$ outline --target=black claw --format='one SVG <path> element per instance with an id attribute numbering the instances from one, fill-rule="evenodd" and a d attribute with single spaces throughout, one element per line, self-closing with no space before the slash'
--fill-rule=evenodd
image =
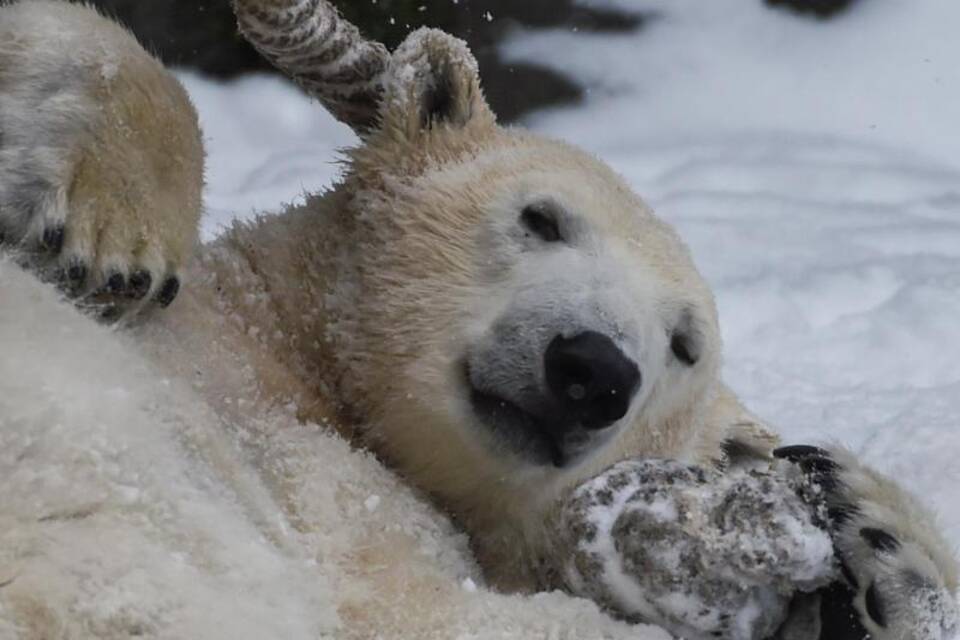
<path id="1" fill-rule="evenodd" d="M 876 624 L 882 628 L 886 628 L 886 622 L 883 604 L 876 590 L 876 583 L 873 583 L 868 589 L 865 596 L 865 601 L 867 612 L 870 617 Z"/>
<path id="2" fill-rule="evenodd" d="M 808 457 L 799 461 L 800 467 L 807 473 L 817 475 L 832 475 L 839 469 L 839 465 L 830 458 L 820 457 Z"/>
<path id="3" fill-rule="evenodd" d="M 887 553 L 895 552 L 900 548 L 901 544 L 897 538 L 887 532 L 880 529 L 866 527 L 859 530 L 860 535 L 874 550 Z"/>
<path id="4" fill-rule="evenodd" d="M 120 318 L 124 310 L 118 305 L 109 305 L 102 310 L 99 314 L 100 321 L 109 322 L 113 322 Z"/>
<path id="5" fill-rule="evenodd" d="M 815 448 L 804 448 L 802 453 L 790 453 L 784 457 L 798 465 L 808 478 L 811 485 L 819 486 L 823 490 L 827 492 L 833 492 L 839 484 L 835 473 L 842 467 L 831 458 L 812 453 L 806 453 Z"/>
<path id="6" fill-rule="evenodd" d="M 119 272 L 113 272 L 107 279 L 104 287 L 104 291 L 111 294 L 119 294 L 126 288 L 126 281 L 124 275 Z"/>
<path id="7" fill-rule="evenodd" d="M 165 280 L 156 298 L 157 303 L 162 307 L 166 307 L 170 305 L 176 297 L 180 288 L 180 282 L 178 278 L 174 276 Z"/>
<path id="8" fill-rule="evenodd" d="M 129 279 L 126 295 L 130 298 L 136 300 L 142 299 L 148 292 L 152 283 L 152 277 L 148 271 L 141 270 L 132 274 Z"/>
<path id="9" fill-rule="evenodd" d="M 45 229 L 42 236 L 40 250 L 47 251 L 56 254 L 60 253 L 63 247 L 64 241 L 65 231 L 63 226 L 58 226 Z"/>
<path id="10" fill-rule="evenodd" d="M 86 265 L 77 260 L 73 260 L 67 267 L 57 269 L 54 273 L 54 278 L 60 290 L 69 296 L 77 296 L 82 290 L 85 283 L 88 271 Z"/>
<path id="11" fill-rule="evenodd" d="M 849 504 L 836 504 L 828 507 L 828 515 L 834 526 L 838 527 L 843 525 L 853 517 L 859 514 L 860 510 L 856 506 Z"/>
<path id="12" fill-rule="evenodd" d="M 69 282 L 72 287 L 78 288 L 83 285 L 86 279 L 88 271 L 87 267 L 81 263 L 74 263 L 67 269 L 67 277 Z"/>
<path id="13" fill-rule="evenodd" d="M 829 453 L 825 450 L 821 448 L 809 445 L 793 445 L 779 448 L 773 451 L 773 455 L 778 458 L 785 459 L 795 463 L 812 456 L 823 458 L 830 458 Z"/>

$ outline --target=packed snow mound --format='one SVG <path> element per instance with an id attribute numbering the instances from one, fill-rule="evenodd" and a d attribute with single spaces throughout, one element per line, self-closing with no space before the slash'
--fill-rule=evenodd
<path id="1" fill-rule="evenodd" d="M 557 593 L 510 597 L 486 590 L 461 533 L 366 452 L 355 450 L 325 427 L 298 423 L 292 412 L 245 416 L 241 424 L 215 412 L 187 380 L 167 377 L 140 348 L 135 335 L 100 326 L 57 298 L 56 292 L 9 262 L 0 260 L 0 523 L 0 639 L 45 638 L 201 638 L 205 640 L 349 638 L 421 639 L 590 638 L 667 640 L 667 634 L 653 627 L 635 627 L 610 619 L 591 602 Z"/>

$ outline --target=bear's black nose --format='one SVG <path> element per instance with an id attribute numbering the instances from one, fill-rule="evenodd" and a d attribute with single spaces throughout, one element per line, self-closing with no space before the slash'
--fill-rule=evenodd
<path id="1" fill-rule="evenodd" d="M 625 355 L 608 336 L 588 330 L 570 338 L 558 336 L 552 340 L 546 351 L 544 361 L 547 384 L 551 393 L 564 411 L 569 413 L 584 428 L 593 430 L 608 427 L 627 414 L 631 400 L 641 385 L 641 374 L 637 364 Z"/>

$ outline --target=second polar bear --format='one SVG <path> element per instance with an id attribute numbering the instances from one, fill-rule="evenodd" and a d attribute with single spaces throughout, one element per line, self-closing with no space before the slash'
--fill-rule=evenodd
<path id="1" fill-rule="evenodd" d="M 345 177 L 335 189 L 281 215 L 235 227 L 189 263 L 200 207 L 202 151 L 193 110 L 179 86 L 122 29 L 83 7 L 44 0 L 23 1 L 0 9 L 0 132 L 0 232 L 21 260 L 98 314 L 111 317 L 168 305 L 185 283 L 178 302 L 137 330 L 159 361 L 184 378 L 200 375 L 213 404 L 229 414 L 225 391 L 255 379 L 257 410 L 294 403 L 302 420 L 331 423 L 371 448 L 415 486 L 425 491 L 463 527 L 488 578 L 501 589 L 528 590 L 557 586 L 549 561 L 551 509 L 572 488 L 624 458 L 673 459 L 712 468 L 735 456 L 769 457 L 777 438 L 736 400 L 720 379 L 721 348 L 715 302 L 680 239 L 604 163 L 568 145 L 499 125 L 483 98 L 475 62 L 463 43 L 437 31 L 417 31 L 394 53 L 364 39 L 325 2 L 314 0 L 237 0 L 240 25 L 252 42 L 362 135 L 362 145 L 347 152 Z M 955 561 L 924 513 L 844 455 L 792 450 L 786 453 L 823 478 L 844 478 L 829 505 L 838 516 L 834 541 L 848 568 L 853 612 L 874 637 L 904 638 L 908 604 L 924 589 L 956 591 Z M 931 623 L 931 639 L 949 632 L 954 619 L 945 615 Z"/>

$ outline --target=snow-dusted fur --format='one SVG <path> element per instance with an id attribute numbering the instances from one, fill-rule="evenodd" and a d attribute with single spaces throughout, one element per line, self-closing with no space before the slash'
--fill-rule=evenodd
<path id="1" fill-rule="evenodd" d="M 465 536 L 370 454 L 352 447 L 327 427 L 299 422 L 292 408 L 256 411 L 257 380 L 241 372 L 220 405 L 209 402 L 206 375 L 169 376 L 141 347 L 144 337 L 99 326 L 59 300 L 54 291 L 6 260 L 0 262 L 0 472 L 0 635 L 3 640 L 186 638 L 201 640 L 349 638 L 507 638 L 586 637 L 667 639 L 655 628 L 640 629 L 613 621 L 591 603 L 557 593 L 525 597 L 500 595 L 482 587 L 482 578 L 469 553 Z"/>
<path id="2" fill-rule="evenodd" d="M 69 122 L 80 137 L 51 138 L 65 154 L 40 153 L 41 161 L 0 165 L 0 180 L 12 193 L 0 215 L 18 259 L 41 269 L 53 261 L 67 271 L 63 289 L 98 310 L 139 300 L 171 301 L 169 282 L 187 283 L 175 306 L 116 335 L 68 310 L 8 261 L 0 274 L 0 335 L 5 339 L 0 422 L 3 503 L 0 524 L 0 621 L 25 637 L 309 637 L 328 632 L 344 637 L 457 637 L 657 635 L 607 620 L 591 604 L 559 595 L 511 598 L 472 588 L 480 582 L 527 592 L 555 584 L 549 518 L 570 488 L 624 458 L 656 457 L 709 466 L 725 460 L 727 451 L 766 456 L 777 439 L 721 384 L 719 331 L 713 299 L 680 239 L 602 162 L 568 145 L 498 126 L 480 90 L 476 64 L 463 43 L 431 29 L 414 33 L 391 57 L 378 86 L 377 120 L 349 153 L 343 183 L 284 214 L 233 228 L 186 266 L 186 250 L 195 240 L 202 157 L 193 111 L 178 85 L 120 29 L 84 7 L 33 0 L 1 9 L 0 69 L 20 65 L 16 74 L 3 76 L 7 93 L 39 99 L 33 124 Z M 617 422 L 593 433 L 576 424 L 558 452 L 545 452 L 541 441 L 496 429 L 478 415 L 471 394 L 481 391 L 523 405 L 528 391 L 545 385 L 538 364 L 551 337 L 601 331 L 644 375 Z M 342 436 L 368 447 L 425 497 L 418 500 L 368 454 L 349 449 Z M 89 62 L 87 80 L 60 84 L 67 59 Z M 236 3 L 269 17 L 300 2 Z M 55 184 L 58 198 L 33 198 L 33 183 Z M 920 556 L 950 563 L 917 536 Z M 31 140 L 13 138 L 11 150 L 30 158 Z M 225 592 L 242 614 L 224 619 Z M 437 506 L 456 520 L 456 530 L 432 509 Z"/>

